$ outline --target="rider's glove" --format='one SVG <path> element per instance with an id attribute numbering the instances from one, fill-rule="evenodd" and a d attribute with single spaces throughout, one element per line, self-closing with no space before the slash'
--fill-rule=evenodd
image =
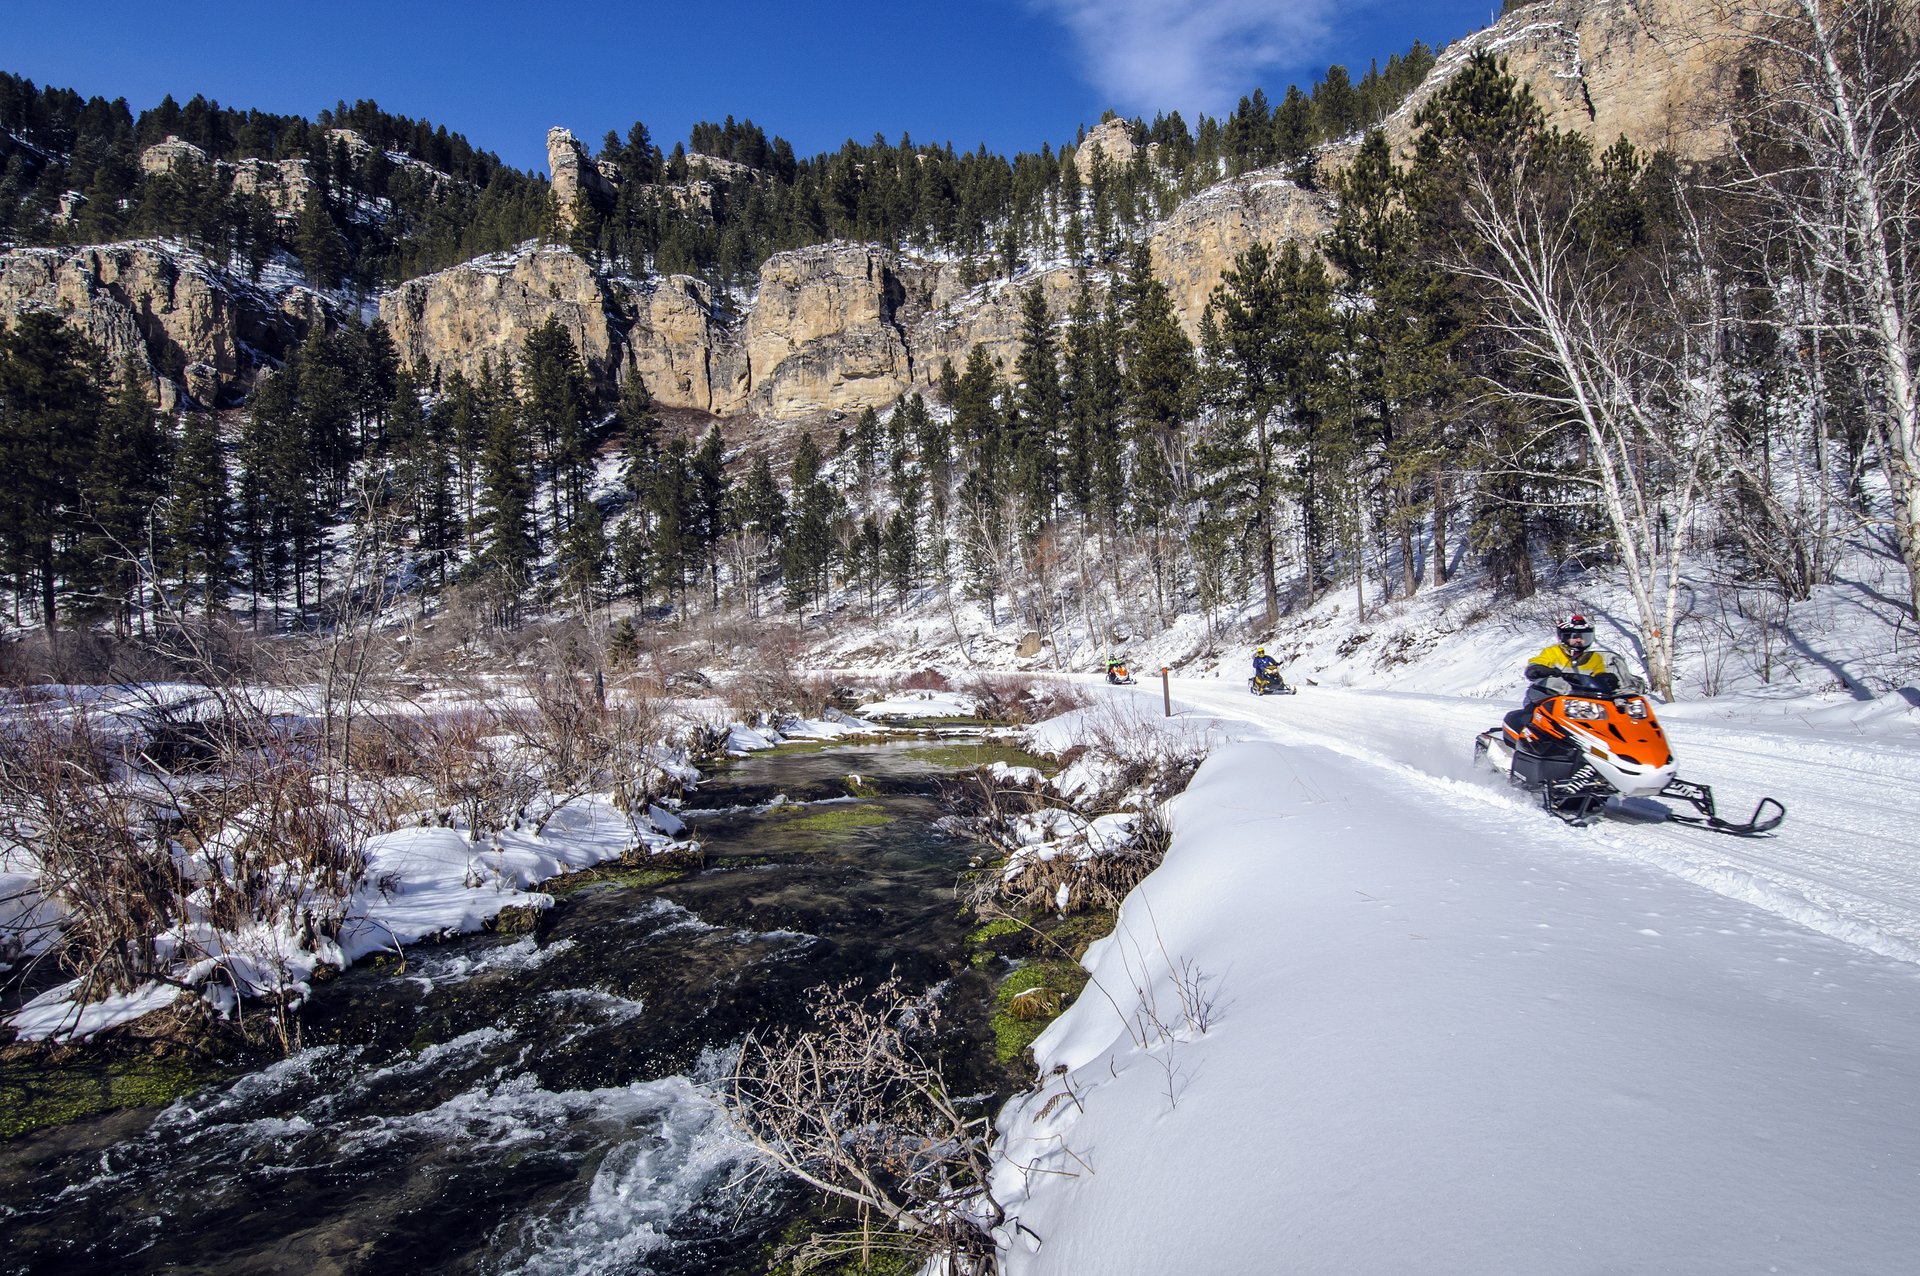
<path id="1" fill-rule="evenodd" d="M 1571 684 L 1566 678 L 1558 676 L 1552 676 L 1543 680 L 1540 685 L 1545 692 L 1550 695 L 1569 695 L 1572 690 Z"/>

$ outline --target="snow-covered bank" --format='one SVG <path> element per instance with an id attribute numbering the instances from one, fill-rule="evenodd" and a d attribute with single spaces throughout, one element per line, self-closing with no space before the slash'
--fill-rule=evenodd
<path id="1" fill-rule="evenodd" d="M 195 988 L 225 1014 L 234 1008 L 236 987 L 253 994 L 279 993 L 301 1000 L 321 965 L 342 969 L 370 955 L 431 939 L 480 931 L 507 909 L 546 909 L 554 897 L 532 888 L 554 877 L 599 865 L 640 850 L 663 852 L 682 846 L 670 836 L 680 821 L 658 808 L 632 819 L 615 808 L 607 795 L 591 795 L 566 803 L 548 819 L 543 830 L 504 830 L 478 845 L 462 830 L 438 827 L 407 829 L 375 835 L 366 842 L 367 871 L 347 905 L 335 939 L 309 934 L 296 917 L 228 932 L 198 918 L 156 937 L 158 955 L 176 979 Z M 172 1004 L 184 990 L 157 982 L 95 1003 L 81 1003 L 82 983 L 73 980 L 42 992 L 5 1021 L 23 1041 L 79 1041 Z"/>
<path id="2" fill-rule="evenodd" d="M 1824 937 L 1635 861 L 1595 854 L 1577 833 L 1521 816 L 1473 820 L 1379 768 L 1317 746 L 1250 739 L 1218 750 L 1176 805 L 1174 846 L 1087 961 L 1097 983 L 1035 1045 L 1045 1087 L 1006 1109 L 996 1193 L 1026 1229 L 1012 1234 L 1007 1266 L 1016 1273 L 1669 1270 L 1896 1273 L 1920 1250 L 1920 970 Z"/>

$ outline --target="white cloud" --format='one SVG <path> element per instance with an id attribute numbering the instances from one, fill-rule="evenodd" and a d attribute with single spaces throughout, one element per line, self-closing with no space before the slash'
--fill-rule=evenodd
<path id="1" fill-rule="evenodd" d="M 1336 0 L 1028 0 L 1033 7 L 1058 19 L 1074 36 L 1090 82 L 1119 110 L 1149 115 L 1166 110 L 1225 112 L 1260 81 L 1261 72 L 1280 66 L 1298 67 L 1310 61 L 1324 40 Z"/>

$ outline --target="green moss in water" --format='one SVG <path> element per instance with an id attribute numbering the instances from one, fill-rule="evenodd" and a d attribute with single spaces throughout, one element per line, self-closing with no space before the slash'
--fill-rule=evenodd
<path id="1" fill-rule="evenodd" d="M 851 832 L 864 827 L 872 827 L 891 823 L 894 817 L 877 806 L 865 804 L 838 804 L 821 808 L 801 808 L 801 812 L 782 817 L 782 829 L 827 834 Z"/>
<path id="2" fill-rule="evenodd" d="M 224 1076 L 220 1071 L 175 1058 L 141 1058 L 107 1063 L 86 1062 L 60 1067 L 38 1067 L 25 1063 L 0 1065 L 0 1138 L 14 1138 L 37 1129 L 56 1126 L 117 1109 L 162 1106 Z"/>
<path id="3" fill-rule="evenodd" d="M 936 766 L 957 770 L 964 770 L 989 766 L 996 762 L 1018 767 L 1032 767 L 1047 775 L 1055 774 L 1057 766 L 1052 760 L 1028 752 L 1012 743 L 1004 741 L 983 741 L 979 742 L 958 742 L 935 746 L 918 747 L 912 750 L 913 756 Z"/>
<path id="4" fill-rule="evenodd" d="M 988 923 L 974 930 L 968 937 L 968 944 L 973 947 L 985 947 L 1002 938 L 1023 933 L 1024 928 L 1021 923 L 1010 918 L 1002 918 Z"/>
<path id="5" fill-rule="evenodd" d="M 1047 931 L 1046 947 L 1053 952 L 1064 952 L 1077 961 L 1083 958 L 1090 944 L 1114 931 L 1117 915 L 1112 911 L 1091 911 L 1074 914 L 1061 919 Z"/>
<path id="6" fill-rule="evenodd" d="M 1032 962 L 1013 972 L 996 991 L 992 1024 L 997 1058 L 1003 1063 L 1010 1062 L 1026 1052 L 1057 1012 L 1047 1013 L 1041 1008 L 1051 999 L 1026 999 L 1024 1015 L 1014 1001 L 1022 994 L 1037 991 L 1054 994 L 1063 1002 L 1079 994 L 1087 982 L 1087 973 L 1076 964 L 1067 961 L 1050 960 Z"/>
<path id="7" fill-rule="evenodd" d="M 560 881 L 547 883 L 541 887 L 561 899 L 585 889 L 611 887 L 627 889 L 645 889 L 677 881 L 689 875 L 684 871 L 654 869 L 622 868 L 617 866 L 584 870 L 568 876 Z"/>

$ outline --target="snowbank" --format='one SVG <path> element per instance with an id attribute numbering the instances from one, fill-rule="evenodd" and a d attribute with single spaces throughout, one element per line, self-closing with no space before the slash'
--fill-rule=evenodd
<path id="1" fill-rule="evenodd" d="M 312 940 L 291 920 L 227 933 L 196 919 L 156 937 L 159 956 L 222 1011 L 233 1009 L 235 983 L 253 995 L 279 990 L 301 999 L 320 964 L 344 967 L 371 954 L 430 939 L 476 932 L 509 907 L 549 908 L 554 898 L 530 888 L 543 880 L 617 859 L 635 849 L 666 850 L 684 826 L 672 813 L 654 807 L 637 825 L 616 809 L 608 795 L 590 795 L 567 802 L 550 816 L 543 831 L 503 831 L 484 844 L 474 844 L 462 830 L 418 827 L 373 836 L 367 843 L 368 872 L 350 902 L 335 941 Z M 74 980 L 42 993 L 6 1021 L 25 1040 L 80 1040 L 170 1004 L 182 990 L 155 983 L 97 1003 L 78 1003 L 81 984 Z"/>
<path id="2" fill-rule="evenodd" d="M 1018 1276 L 1052 1273 L 1746 1271 L 1897 1273 L 1920 1251 L 1920 981 L 1915 972 L 1637 863 L 1588 854 L 1578 836 L 1530 823 L 1466 819 L 1378 769 L 1316 747 L 1250 742 L 1220 748 L 1173 807 L 1174 841 L 1163 865 L 1125 902 L 1115 934 L 1089 951 L 1090 987 L 1034 1045 L 1044 1087 L 1004 1109 L 995 1192 L 1021 1226 L 1008 1229 L 1008 1270 Z"/>
<path id="3" fill-rule="evenodd" d="M 971 696 L 959 692 L 931 690 L 902 690 L 890 694 L 880 700 L 861 705 L 856 712 L 861 718 L 901 718 L 972 717 L 978 713 L 978 702 Z"/>

